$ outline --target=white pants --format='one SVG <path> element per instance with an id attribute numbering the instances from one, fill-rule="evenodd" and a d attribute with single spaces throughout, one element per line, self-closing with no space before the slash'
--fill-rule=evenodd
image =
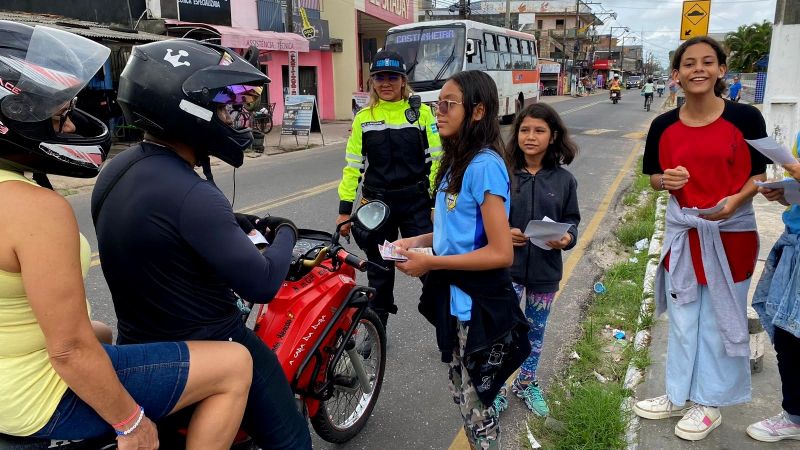
<path id="1" fill-rule="evenodd" d="M 667 296 L 667 310 L 669 317 L 669 333 L 666 366 L 666 392 L 671 402 L 677 406 L 683 406 L 687 400 L 707 406 L 725 406 L 748 402 L 751 398 L 751 388 L 749 357 L 731 357 L 726 354 L 721 335 L 711 303 L 710 293 L 707 285 L 698 285 L 697 300 L 691 303 L 680 305 L 675 304 L 670 294 L 671 282 L 668 272 L 665 281 Z M 750 279 L 733 284 L 736 294 L 736 305 L 730 305 L 743 315 L 747 314 L 747 296 Z"/>

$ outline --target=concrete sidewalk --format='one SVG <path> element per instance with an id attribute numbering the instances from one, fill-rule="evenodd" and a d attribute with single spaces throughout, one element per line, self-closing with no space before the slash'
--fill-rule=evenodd
<path id="1" fill-rule="evenodd" d="M 781 384 L 774 350 L 767 339 L 762 373 L 752 373 L 752 401 L 745 404 L 722 408 L 722 424 L 704 440 L 695 442 L 684 441 L 674 435 L 674 428 L 680 418 L 657 420 L 640 419 L 639 440 L 638 448 L 643 450 L 676 449 L 800 449 L 800 441 L 785 440 L 777 443 L 765 443 L 753 440 L 745 432 L 748 425 L 781 412 Z M 668 329 L 668 319 L 665 313 L 656 320 L 652 329 L 652 338 L 650 350 L 651 365 L 647 370 L 645 380 L 636 388 L 636 401 L 665 394 L 665 365 Z M 783 231 L 781 216 L 784 208 L 780 204 L 768 202 L 762 195 L 757 195 L 754 202 L 761 244 L 760 252 L 750 287 L 750 299 L 760 276 L 766 259 L 772 246 Z M 789 382 L 797 383 L 798 379 Z"/>

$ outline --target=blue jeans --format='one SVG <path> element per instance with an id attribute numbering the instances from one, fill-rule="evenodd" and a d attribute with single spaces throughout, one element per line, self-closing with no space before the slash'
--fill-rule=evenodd
<path id="1" fill-rule="evenodd" d="M 189 366 L 189 352 L 185 342 L 142 344 L 117 346 L 104 345 L 121 383 L 130 394 L 144 409 L 147 416 L 154 421 L 164 417 L 172 411 L 182 394 L 188 378 Z M 71 440 L 95 438 L 105 436 L 114 436 L 114 429 L 71 390 L 66 391 L 50 421 L 32 437 Z"/>
<path id="2" fill-rule="evenodd" d="M 710 293 L 707 285 L 698 285 L 697 301 L 677 306 L 670 298 L 671 284 L 668 273 L 664 282 L 668 297 L 667 310 L 669 317 L 669 332 L 666 365 L 666 392 L 671 402 L 677 406 L 683 406 L 687 400 L 707 406 L 727 406 L 751 401 L 751 385 L 749 357 L 732 357 L 727 355 L 724 346 L 714 312 L 710 303 Z M 747 297 L 750 279 L 733 284 L 736 294 L 736 305 L 731 305 L 739 314 L 746 315 Z"/>

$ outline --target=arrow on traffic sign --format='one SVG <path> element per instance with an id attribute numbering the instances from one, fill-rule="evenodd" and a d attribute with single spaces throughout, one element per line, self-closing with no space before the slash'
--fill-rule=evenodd
<path id="1" fill-rule="evenodd" d="M 688 36 L 691 34 L 691 30 L 686 30 L 685 35 Z"/>

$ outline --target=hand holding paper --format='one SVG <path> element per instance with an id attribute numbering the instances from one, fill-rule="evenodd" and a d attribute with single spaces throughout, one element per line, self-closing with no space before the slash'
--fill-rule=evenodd
<path id="1" fill-rule="evenodd" d="M 790 150 L 776 141 L 771 137 L 765 137 L 760 139 L 748 140 L 745 141 L 765 156 L 772 160 L 776 164 L 793 164 L 797 163 L 797 159 L 792 154 Z"/>
<path id="2" fill-rule="evenodd" d="M 757 181 L 755 182 L 757 186 L 769 189 L 783 189 L 783 196 L 788 204 L 800 204 L 800 182 L 799 182 L 793 178 L 787 178 L 783 180 L 770 182 L 763 182 Z"/>
<path id="3" fill-rule="evenodd" d="M 554 248 L 547 244 L 550 241 L 560 241 L 571 227 L 571 224 L 554 222 L 551 218 L 545 217 L 541 220 L 533 220 L 529 221 L 524 233 L 534 245 L 544 250 L 551 250 Z"/>

